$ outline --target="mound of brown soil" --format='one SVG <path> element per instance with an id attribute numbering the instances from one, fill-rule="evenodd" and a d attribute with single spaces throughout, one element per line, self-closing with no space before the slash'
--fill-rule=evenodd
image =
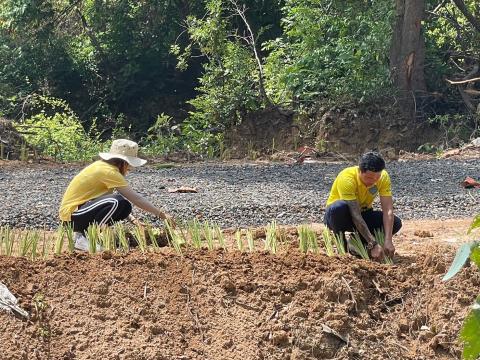
<path id="1" fill-rule="evenodd" d="M 442 284 L 441 279 L 453 255 L 439 244 L 426 252 L 432 254 L 399 258 L 395 266 L 376 264 L 348 257 L 330 258 L 320 255 L 303 255 L 294 250 L 281 254 L 191 251 L 181 257 L 165 249 L 164 253 L 144 255 L 140 253 L 62 256 L 46 261 L 33 263 L 21 258 L 0 258 L 0 278 L 20 300 L 21 305 L 33 315 L 30 321 L 24 321 L 0 312 L 0 351 L 2 359 L 317 359 L 449 359 L 459 357 L 460 351 L 457 334 L 470 305 L 477 294 L 480 277 L 475 268 L 468 268 L 450 282 Z"/>

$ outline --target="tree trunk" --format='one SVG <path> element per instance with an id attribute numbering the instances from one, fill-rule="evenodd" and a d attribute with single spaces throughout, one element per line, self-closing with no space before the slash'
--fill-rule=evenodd
<path id="1" fill-rule="evenodd" d="M 394 29 L 390 54 L 390 68 L 394 83 L 401 95 L 400 104 L 405 114 L 412 119 L 416 118 L 417 102 L 416 98 L 419 92 L 425 92 L 426 86 L 424 76 L 425 44 L 424 38 L 422 32 L 422 21 L 424 17 L 425 9 L 425 0 L 396 0 L 396 21 Z"/>

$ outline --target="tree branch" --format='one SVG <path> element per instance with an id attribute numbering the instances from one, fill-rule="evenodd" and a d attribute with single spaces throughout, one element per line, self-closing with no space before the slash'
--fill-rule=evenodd
<path id="1" fill-rule="evenodd" d="M 470 23 L 477 31 L 478 32 L 480 32 L 480 21 L 472 15 L 466 6 L 463 0 L 452 0 L 452 1 L 458 8 L 467 19 Z"/>

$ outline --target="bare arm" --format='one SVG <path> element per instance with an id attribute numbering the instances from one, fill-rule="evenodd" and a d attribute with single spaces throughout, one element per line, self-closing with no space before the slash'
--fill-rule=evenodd
<path id="1" fill-rule="evenodd" d="M 135 191 L 129 186 L 118 188 L 117 187 L 117 191 L 128 200 L 136 206 L 152 214 L 161 218 L 161 219 L 165 219 L 169 216 L 163 212 L 163 211 L 156 207 L 149 201 Z"/>
<path id="2" fill-rule="evenodd" d="M 367 225 L 361 215 L 361 211 L 357 200 L 350 200 L 346 202 L 349 208 L 352 218 L 353 223 L 355 227 L 359 232 L 362 237 L 367 240 L 370 248 L 373 248 L 376 244 L 375 238 L 373 236 L 370 232 Z"/>
<path id="3" fill-rule="evenodd" d="M 393 257 L 395 253 L 395 248 L 393 244 L 392 236 L 394 219 L 393 206 L 393 198 L 390 196 L 381 196 L 380 198 L 381 206 L 383 214 L 383 224 L 384 228 L 385 238 L 384 250 L 388 256 Z"/>
<path id="4" fill-rule="evenodd" d="M 393 209 L 393 198 L 390 196 L 381 196 L 380 198 L 381 206 L 383 214 L 383 221 L 385 237 L 385 242 L 392 242 L 392 235 L 394 218 Z"/>

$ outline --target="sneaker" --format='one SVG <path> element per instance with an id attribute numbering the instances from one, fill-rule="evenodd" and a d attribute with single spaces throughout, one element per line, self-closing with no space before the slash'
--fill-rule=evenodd
<path id="1" fill-rule="evenodd" d="M 75 246 L 74 244 L 75 249 L 82 251 L 89 251 L 89 242 L 87 238 L 83 234 L 79 232 L 75 232 L 74 235 Z M 96 251 L 102 251 L 103 249 L 101 245 L 97 243 L 96 246 Z"/>
<path id="2" fill-rule="evenodd" d="M 75 231 L 74 236 L 75 246 L 74 244 L 75 249 L 83 251 L 88 251 L 89 245 L 87 238 L 81 233 L 80 232 L 76 232 Z"/>

